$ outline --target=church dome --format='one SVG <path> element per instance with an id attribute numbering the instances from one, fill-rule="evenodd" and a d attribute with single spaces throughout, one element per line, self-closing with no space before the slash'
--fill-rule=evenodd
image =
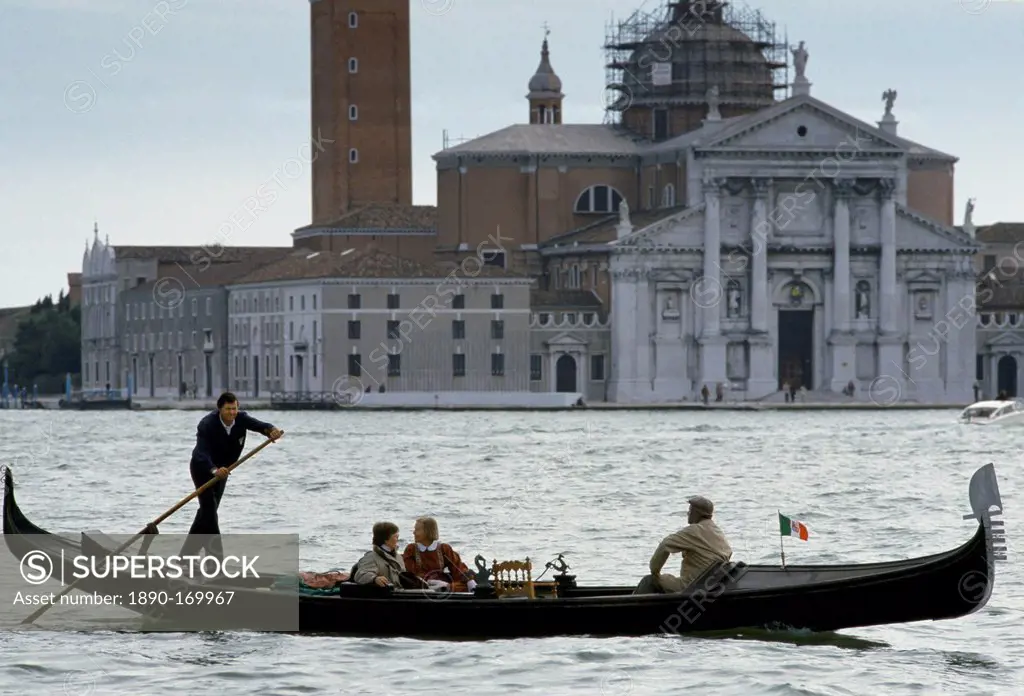
<path id="1" fill-rule="evenodd" d="M 542 45 L 541 60 L 536 72 L 530 80 L 528 87 L 531 95 L 542 93 L 557 94 L 561 94 L 562 84 L 560 79 L 554 71 L 550 63 L 550 57 L 548 43 L 546 37 Z"/>
<path id="2" fill-rule="evenodd" d="M 754 10 L 733 8 L 715 0 L 669 2 L 662 16 L 636 14 L 618 27 L 605 46 L 610 52 L 608 67 L 618 73 L 612 88 L 618 91 L 618 110 L 634 106 L 680 106 L 706 103 L 710 89 L 717 87 L 719 102 L 752 109 L 763 108 L 776 102 L 775 92 L 786 88 L 786 79 L 776 79 L 775 71 L 787 67 L 787 46 L 775 38 L 774 26 Z"/>

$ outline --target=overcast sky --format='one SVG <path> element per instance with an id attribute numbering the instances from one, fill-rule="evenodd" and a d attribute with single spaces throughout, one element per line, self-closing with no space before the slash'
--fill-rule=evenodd
<path id="1" fill-rule="evenodd" d="M 158 0 L 1 0 L 0 11 L 0 139 L 4 271 L 0 275 L 0 306 L 22 305 L 66 287 L 66 272 L 80 270 L 82 251 L 95 221 L 114 244 L 202 244 L 214 241 L 223 222 L 309 142 L 309 0 L 162 0 L 173 12 L 160 21 L 153 12 Z M 881 92 L 890 87 L 899 90 L 895 108 L 901 135 L 957 156 L 956 213 L 959 224 L 967 197 L 977 197 L 975 222 L 1024 221 L 1018 171 L 1024 148 L 1018 125 L 1023 114 L 1024 4 L 1002 0 L 761 0 L 755 3 L 794 43 L 805 39 L 813 95 L 873 124 L 882 114 Z M 435 204 L 436 180 L 431 155 L 441 149 L 444 128 L 454 136 L 478 136 L 527 119 L 526 84 L 538 64 L 543 22 L 549 23 L 553 66 L 563 80 L 567 123 L 602 122 L 604 99 L 603 42 L 608 21 L 624 19 L 641 5 L 653 9 L 664 0 L 412 0 L 414 200 L 420 204 Z M 230 244 L 291 245 L 291 231 L 310 222 L 310 171 L 292 166 L 277 178 L 278 199 L 247 231 L 228 240 Z"/>

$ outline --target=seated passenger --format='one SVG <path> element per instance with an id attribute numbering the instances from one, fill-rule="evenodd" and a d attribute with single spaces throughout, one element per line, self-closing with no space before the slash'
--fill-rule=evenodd
<path id="1" fill-rule="evenodd" d="M 476 581 L 466 565 L 452 547 L 446 543 L 439 542 L 439 532 L 436 520 L 430 517 L 417 518 L 414 528 L 414 543 L 408 544 L 403 553 L 405 568 L 411 573 L 433 585 L 443 581 L 453 592 L 472 592 L 476 586 Z"/>
<path id="2" fill-rule="evenodd" d="M 373 548 L 360 559 L 355 566 L 351 578 L 355 583 L 364 584 L 374 583 L 382 587 L 390 585 L 402 587 L 401 575 L 405 570 L 403 559 L 397 552 L 397 545 L 399 541 L 398 526 L 390 522 L 377 522 L 372 529 L 372 538 Z"/>
<path id="3" fill-rule="evenodd" d="M 714 563 L 728 561 L 732 555 L 732 550 L 722 531 L 712 519 L 714 506 L 710 500 L 701 496 L 689 498 L 688 526 L 664 538 L 650 560 L 650 574 L 642 578 L 633 594 L 666 593 L 681 592 Z M 682 553 L 681 574 L 678 578 L 669 574 L 661 574 L 661 570 L 671 553 Z"/>

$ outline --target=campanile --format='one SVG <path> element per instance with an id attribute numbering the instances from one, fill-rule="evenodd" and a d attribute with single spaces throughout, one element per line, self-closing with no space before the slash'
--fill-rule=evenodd
<path id="1" fill-rule="evenodd" d="M 312 224 L 327 224 L 354 208 L 367 203 L 412 204 L 411 128 L 410 0 L 311 0 L 311 138 L 323 148 L 312 165 Z"/>

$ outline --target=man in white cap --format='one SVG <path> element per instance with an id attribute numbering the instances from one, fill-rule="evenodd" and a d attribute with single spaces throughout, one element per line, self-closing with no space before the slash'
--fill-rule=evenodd
<path id="1" fill-rule="evenodd" d="M 702 496 L 689 497 L 688 526 L 664 538 L 650 560 L 650 574 L 642 578 L 633 594 L 666 593 L 681 592 L 713 563 L 730 561 L 732 550 L 723 532 L 712 519 L 714 509 L 713 502 Z M 669 574 L 660 574 L 671 553 L 682 553 L 681 573 L 679 578 Z"/>

